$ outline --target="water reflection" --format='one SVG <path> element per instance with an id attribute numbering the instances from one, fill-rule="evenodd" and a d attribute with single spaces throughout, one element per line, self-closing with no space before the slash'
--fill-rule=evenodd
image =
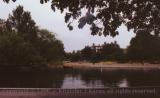
<path id="1" fill-rule="evenodd" d="M 129 87 L 129 86 L 128 82 L 126 78 L 122 79 L 118 84 L 117 82 L 118 87 Z"/>
<path id="2" fill-rule="evenodd" d="M 147 70 L 149 71 L 143 70 L 109 70 L 103 69 L 103 71 L 100 69 L 57 69 L 52 71 L 44 72 L 0 72 L 0 87 L 6 87 L 27 88 L 25 87 L 30 88 L 90 88 L 109 87 L 130 87 L 149 86 L 160 86 L 160 70 Z"/>
<path id="3" fill-rule="evenodd" d="M 86 88 L 85 82 L 83 80 L 82 82 L 80 76 L 74 77 L 68 76 L 67 75 L 64 79 L 63 83 L 61 87 L 62 88 Z"/>
<path id="4" fill-rule="evenodd" d="M 64 75 L 63 71 L 61 70 L 55 70 L 57 71 L 47 72 L 0 72 L 0 87 L 3 88 L 13 88 L 11 87 L 16 88 L 48 88 L 52 87 L 57 88 L 61 87 L 62 83 L 63 83 Z"/>

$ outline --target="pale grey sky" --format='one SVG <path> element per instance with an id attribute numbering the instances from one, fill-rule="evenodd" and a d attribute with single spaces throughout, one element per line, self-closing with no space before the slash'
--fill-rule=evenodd
<path id="1" fill-rule="evenodd" d="M 24 9 L 31 12 L 32 17 L 40 28 L 48 29 L 49 30 L 55 33 L 56 33 L 57 38 L 61 40 L 63 42 L 65 49 L 65 51 L 70 52 L 74 50 L 78 50 L 83 48 L 87 45 L 89 45 L 91 46 L 94 42 L 97 46 L 98 44 L 102 44 L 105 42 L 110 42 L 117 41 L 121 48 L 125 48 L 128 46 L 131 39 L 135 35 L 132 31 L 128 32 L 126 27 L 125 26 L 121 26 L 118 30 L 120 32 L 119 36 L 115 37 L 116 38 L 109 37 L 97 36 L 93 36 L 90 34 L 90 30 L 89 26 L 86 26 L 82 29 L 78 29 L 76 24 L 74 27 L 74 29 L 73 31 L 69 31 L 64 21 L 64 14 L 62 14 L 58 11 L 54 12 L 51 10 L 50 3 L 44 4 L 43 5 L 38 2 L 41 0 L 17 0 L 17 2 L 16 3 L 12 3 L 6 4 L 1 0 L 0 3 L 0 18 L 5 19 L 8 17 L 9 13 L 13 12 L 11 11 L 16 8 L 16 6 L 20 5 L 24 6 Z"/>

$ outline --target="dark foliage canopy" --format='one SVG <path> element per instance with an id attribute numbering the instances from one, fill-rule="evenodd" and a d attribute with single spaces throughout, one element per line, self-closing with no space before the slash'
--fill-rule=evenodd
<path id="1" fill-rule="evenodd" d="M 20 68 L 21 67 L 37 67 L 35 68 L 47 67 L 47 65 L 52 64 L 56 64 L 62 61 L 64 53 L 64 50 L 63 43 L 55 37 L 54 33 L 51 32 L 47 30 L 38 28 L 38 27 L 34 21 L 31 17 L 30 13 L 24 10 L 22 6 L 18 6 L 17 8 L 13 10 L 13 13 L 9 15 L 8 19 L 6 21 L 1 19 L 0 22 L 0 23 L 4 25 L 0 26 L 0 65 L 7 66 L 11 67 L 11 66 Z"/>
<path id="2" fill-rule="evenodd" d="M 59 10 L 64 13 L 64 10 L 67 10 L 65 18 L 65 22 L 68 23 L 68 26 L 71 31 L 73 29 L 72 22 L 74 20 L 79 19 L 79 23 L 78 28 L 82 28 L 87 24 L 91 25 L 91 34 L 94 35 L 101 35 L 103 34 L 105 36 L 109 35 L 115 37 L 118 33 L 117 28 L 123 24 L 127 25 L 128 30 L 133 29 L 136 34 L 139 30 L 145 30 L 150 32 L 154 32 L 155 35 L 159 36 L 160 32 L 160 4 L 159 0 L 44 0 L 40 0 L 40 3 L 46 3 L 49 1 L 51 1 L 51 7 L 55 12 L 55 10 Z M 84 9 L 88 9 L 85 16 L 81 16 Z M 8 2 L 11 0 L 4 0 L 2 1 Z M 15 1 L 17 0 L 13 0 L 11 1 Z"/>
<path id="3" fill-rule="evenodd" d="M 160 37 L 155 36 L 149 33 L 144 31 L 141 31 L 137 33 L 136 37 L 131 40 L 130 44 L 132 44 L 128 47 L 128 51 L 127 52 L 129 60 L 135 61 L 139 61 L 137 62 L 142 61 L 140 62 L 144 61 L 150 62 L 152 63 L 156 63 L 160 62 Z"/>
<path id="4" fill-rule="evenodd" d="M 89 60 L 92 58 L 93 51 L 91 47 L 87 46 L 85 48 L 81 50 L 81 53 L 84 58 L 84 59 Z"/>

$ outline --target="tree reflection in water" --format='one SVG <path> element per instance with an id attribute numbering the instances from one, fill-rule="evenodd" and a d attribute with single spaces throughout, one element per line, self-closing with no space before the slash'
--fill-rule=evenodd
<path id="1" fill-rule="evenodd" d="M 64 74 L 62 70 L 61 69 L 57 70 L 57 69 L 50 72 L 1 72 L 0 75 L 1 79 L 0 77 L 0 87 L 10 88 L 14 87 L 12 88 L 49 88 L 53 87 L 56 88 L 60 88 L 63 82 L 64 76 Z"/>
<path id="2" fill-rule="evenodd" d="M 90 87 L 88 88 L 103 87 L 130 87 L 149 86 L 160 86 L 160 70 L 147 70 L 149 71 L 143 70 L 105 70 L 101 71 L 101 69 L 55 69 L 55 70 L 44 72 L 5 72 L 1 71 L 0 74 L 0 87 L 3 87 L 8 88 L 6 87 L 13 88 L 11 87 L 18 88 L 85 88 Z"/>

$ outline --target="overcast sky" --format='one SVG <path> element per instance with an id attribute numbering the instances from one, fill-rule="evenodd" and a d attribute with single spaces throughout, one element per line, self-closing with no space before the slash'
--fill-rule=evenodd
<path id="1" fill-rule="evenodd" d="M 121 48 L 125 48 L 128 46 L 131 39 L 135 35 L 132 31 L 128 32 L 126 27 L 125 26 L 121 26 L 118 30 L 120 32 L 119 36 L 115 37 L 116 38 L 109 37 L 97 36 L 93 36 L 90 34 L 90 30 L 89 26 L 86 26 L 82 29 L 78 29 L 76 24 L 75 26 L 74 24 L 74 29 L 73 31 L 69 31 L 64 21 L 64 14 L 62 14 L 58 11 L 54 12 L 51 10 L 50 3 L 44 4 L 43 5 L 38 2 L 41 0 L 17 0 L 17 2 L 16 3 L 12 3 L 6 4 L 1 0 L 0 3 L 0 18 L 5 19 L 7 19 L 8 15 L 12 12 L 12 10 L 16 8 L 16 6 L 20 5 L 24 6 L 24 9 L 31 12 L 32 17 L 40 28 L 48 29 L 49 30 L 55 33 L 56 33 L 56 37 L 62 41 L 64 45 L 65 49 L 65 51 L 70 52 L 74 50 L 78 50 L 83 48 L 87 45 L 91 45 L 90 46 L 94 43 L 97 45 L 102 44 L 105 42 L 110 42 L 117 41 Z"/>

